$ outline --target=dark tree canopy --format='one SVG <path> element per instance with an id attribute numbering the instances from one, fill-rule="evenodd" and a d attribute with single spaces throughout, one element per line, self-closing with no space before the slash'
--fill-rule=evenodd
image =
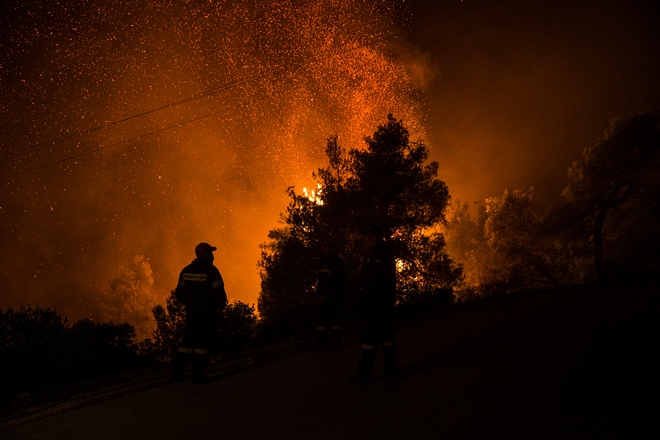
<path id="1" fill-rule="evenodd" d="M 0 310 L 0 408 L 18 393 L 28 393 L 31 401 L 37 400 L 46 387 L 65 389 L 71 382 L 87 380 L 110 373 L 114 374 L 146 366 L 146 357 L 140 355 L 140 349 L 136 340 L 135 328 L 127 323 L 97 322 L 87 319 L 80 320 L 70 324 L 67 318 L 48 308 L 22 306 L 18 309 Z"/>
<path id="2" fill-rule="evenodd" d="M 604 281 L 608 276 L 605 259 L 605 247 L 614 243 L 613 237 L 623 231 L 611 231 L 615 235 L 605 236 L 608 218 L 613 214 L 618 217 L 633 217 L 639 222 L 648 220 L 656 226 L 645 232 L 646 239 L 635 239 L 641 247 L 644 241 L 658 242 L 658 201 L 660 197 L 660 111 L 637 114 L 628 118 L 618 117 L 611 120 L 610 125 L 603 137 L 595 145 L 584 150 L 582 159 L 574 163 L 569 170 L 570 183 L 564 191 L 564 195 L 571 204 L 578 218 L 582 219 L 588 231 L 592 248 L 594 266 L 598 279 Z M 620 241 L 609 249 L 612 254 L 620 253 L 621 248 L 625 243 Z M 627 228 L 636 228 L 630 223 Z"/>
<path id="3" fill-rule="evenodd" d="M 410 141 L 408 132 L 403 123 L 390 115 L 386 123 L 377 129 L 373 136 L 365 138 L 366 148 L 346 151 L 341 148 L 336 138 L 329 139 L 326 151 L 329 166 L 319 169 L 315 177 L 318 187 L 313 196 L 297 194 L 293 188 L 289 188 L 290 203 L 282 219 L 283 227 L 270 232 L 268 244 L 263 245 L 260 266 L 263 286 L 259 301 L 259 311 L 263 320 L 281 323 L 283 333 L 299 330 L 309 325 L 321 242 L 330 237 L 335 240 L 347 264 L 349 278 L 354 274 L 362 256 L 363 245 L 359 231 L 374 224 L 382 227 L 398 262 L 399 302 L 412 301 L 421 295 L 432 296 L 455 286 L 461 278 L 461 270 L 447 257 L 443 234 L 432 233 L 433 228 L 445 222 L 445 214 L 450 198 L 446 184 L 437 178 L 438 165 L 435 161 L 427 164 L 428 152 L 424 144 Z"/>
<path id="4" fill-rule="evenodd" d="M 581 160 L 575 162 L 569 170 L 570 183 L 563 192 L 565 200 L 546 210 L 534 202 L 532 190 L 504 191 L 503 196 L 487 199 L 477 219 L 472 219 L 467 206 L 455 207 L 447 229 L 451 254 L 466 268 L 468 284 L 458 297 L 482 296 L 519 290 L 598 281 L 618 281 L 657 278 L 660 273 L 660 112 L 655 111 L 628 117 L 613 118 L 603 137 L 594 145 L 585 149 Z"/>

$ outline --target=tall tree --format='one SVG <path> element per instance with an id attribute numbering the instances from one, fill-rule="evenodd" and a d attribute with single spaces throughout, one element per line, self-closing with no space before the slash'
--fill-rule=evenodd
<path id="1" fill-rule="evenodd" d="M 605 264 L 604 244 L 606 240 L 604 234 L 607 218 L 616 208 L 625 207 L 626 203 L 635 199 L 645 199 L 636 201 L 637 207 L 657 205 L 660 174 L 660 111 L 639 114 L 626 118 L 621 117 L 613 118 L 603 137 L 595 145 L 585 149 L 581 160 L 574 163 L 569 170 L 570 183 L 562 193 L 572 205 L 578 217 L 582 219 L 588 231 L 592 248 L 593 263 L 596 274 L 600 282 L 608 279 Z M 627 213 L 638 217 L 639 210 Z"/>
<path id="2" fill-rule="evenodd" d="M 554 287 L 573 282 L 576 276 L 574 268 L 578 268 L 577 261 L 564 242 L 564 234 L 554 226 L 555 219 L 554 211 L 546 212 L 535 202 L 533 188 L 525 190 L 504 191 L 503 196 L 487 199 L 486 204 L 487 219 L 484 225 L 484 236 L 488 245 L 494 254 L 496 263 L 491 269 L 491 282 L 499 278 L 499 284 L 509 291 L 533 288 Z"/>
<path id="3" fill-rule="evenodd" d="M 450 255 L 463 265 L 466 273 L 466 283 L 456 295 L 459 300 L 529 289 L 550 287 L 577 282 L 582 279 L 583 262 L 575 248 L 575 235 L 564 218 L 564 210 L 559 207 L 546 211 L 535 202 L 533 188 L 524 190 L 504 191 L 501 196 L 489 198 L 479 206 L 474 219 L 467 205 L 459 205 L 454 208 L 446 228 Z"/>
<path id="4" fill-rule="evenodd" d="M 262 319 L 281 322 L 287 321 L 290 326 L 304 326 L 304 315 L 311 316 L 317 259 L 320 254 L 320 241 L 331 236 L 337 241 L 347 265 L 349 278 L 356 270 L 363 253 L 359 231 L 375 223 L 383 228 L 397 260 L 400 290 L 398 302 L 412 301 L 422 293 L 431 294 L 453 288 L 462 278 L 461 270 L 446 254 L 444 236 L 431 230 L 446 221 L 445 214 L 450 198 L 446 184 L 437 178 L 438 162 L 427 163 L 428 151 L 424 144 L 410 141 L 408 132 L 402 122 L 389 115 L 386 123 L 378 128 L 373 136 L 365 138 L 365 148 L 346 151 L 339 146 L 336 138 L 330 138 L 327 146 L 328 166 L 320 169 L 314 176 L 318 185 L 313 194 L 297 194 L 293 188 L 289 188 L 290 203 L 282 219 L 283 227 L 268 234 L 270 241 L 262 247 L 261 271 L 262 291 L 259 300 L 259 311 Z"/>

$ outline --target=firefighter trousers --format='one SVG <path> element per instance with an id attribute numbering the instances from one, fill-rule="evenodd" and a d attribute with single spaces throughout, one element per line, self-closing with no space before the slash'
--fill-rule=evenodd
<path id="1" fill-rule="evenodd" d="M 382 345 L 384 360 L 383 369 L 386 376 L 393 378 L 396 376 L 397 362 L 396 348 L 395 344 L 392 320 L 386 316 L 366 316 L 363 323 L 361 340 L 362 346 L 362 353 L 359 361 L 358 372 L 358 376 L 365 378 L 371 378 L 374 370 L 377 356 L 378 345 Z"/>

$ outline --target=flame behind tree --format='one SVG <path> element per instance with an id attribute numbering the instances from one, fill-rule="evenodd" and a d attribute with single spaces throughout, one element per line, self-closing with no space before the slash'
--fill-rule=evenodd
<path id="1" fill-rule="evenodd" d="M 334 239 L 347 264 L 349 280 L 355 276 L 364 251 L 364 240 L 359 231 L 371 225 L 382 225 L 398 264 L 398 303 L 411 304 L 422 298 L 432 298 L 449 291 L 462 280 L 461 270 L 448 258 L 442 233 L 426 233 L 445 221 L 445 212 L 450 197 L 445 183 L 437 178 L 438 163 L 425 164 L 428 152 L 424 144 L 411 142 L 408 131 L 401 122 L 390 115 L 386 123 L 379 127 L 374 135 L 365 139 L 366 149 L 352 149 L 345 151 L 334 138 L 329 139 L 326 151 L 330 165 L 319 170 L 315 177 L 321 187 L 312 198 L 309 193 L 297 194 L 293 188 L 289 188 L 290 204 L 282 219 L 283 227 L 269 232 L 270 241 L 262 246 L 261 272 L 262 288 L 258 304 L 261 317 L 272 324 L 281 335 L 305 331 L 311 322 L 317 267 L 321 253 L 321 244 L 329 238 Z"/>
<path id="2" fill-rule="evenodd" d="M 0 278 L 0 307 L 37 303 L 56 308 L 73 319 L 123 319 L 135 312 L 118 313 L 119 299 L 106 298 L 108 281 L 117 278 L 117 269 L 135 255 L 145 255 L 154 271 L 159 302 L 164 300 L 196 243 L 207 240 L 220 245 L 215 259 L 234 298 L 253 303 L 260 286 L 253 262 L 259 258 L 259 244 L 287 202 L 280 189 L 289 184 L 302 185 L 323 161 L 323 142 L 330 133 L 338 133 L 346 146 L 357 147 L 368 132 L 391 111 L 405 118 L 412 133 L 422 133 L 424 125 L 419 95 L 402 60 L 388 56 L 402 39 L 386 40 L 404 4 L 388 0 L 224 0 L 200 2 L 87 1 L 34 3 L 10 0 L 5 3 L 0 56 L 0 141 L 3 147 L 0 175 L 9 177 L 1 186 L 0 270 L 7 275 Z M 112 312 L 102 307 L 105 301 L 113 305 Z"/>

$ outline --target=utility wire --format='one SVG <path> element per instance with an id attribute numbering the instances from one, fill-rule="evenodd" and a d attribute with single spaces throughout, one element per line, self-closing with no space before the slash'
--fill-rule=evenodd
<path id="1" fill-rule="evenodd" d="M 107 145 L 96 148 L 86 151 L 36 167 L 27 169 L 8 176 L 3 176 L 2 179 L 19 176 L 27 173 L 59 164 L 85 156 L 97 153 L 110 148 L 135 141 L 190 124 L 197 121 L 211 117 L 230 110 L 262 101 L 267 98 L 255 99 L 244 102 L 218 110 L 181 122 L 158 129 Z M 279 90 L 278 93 L 284 93 L 294 88 L 293 86 L 286 89 Z"/>
<path id="2" fill-rule="evenodd" d="M 517 13 L 488 22 L 476 27 L 450 35 L 434 40 L 394 54 L 390 56 L 396 56 L 415 51 L 446 40 L 475 31 L 521 15 L 539 9 L 559 0 L 551 0 L 547 2 L 521 11 Z"/>
<path id="3" fill-rule="evenodd" d="M 275 74 L 269 74 L 254 76 L 250 76 L 223 84 L 217 87 L 167 104 L 114 121 L 76 132 L 27 148 L 17 152 L 11 152 L 0 157 L 0 162 L 5 161 L 36 152 L 79 137 L 99 131 L 145 116 L 179 105 L 215 95 L 222 91 L 232 89 L 240 85 L 245 85 L 256 81 L 263 80 Z M 506 0 L 497 0 L 496 2 L 461 13 L 457 15 L 397 34 L 386 36 L 375 41 L 375 43 L 384 41 L 437 23 L 487 7 Z M 422 19 L 462 4 L 459 2 L 435 10 L 417 18 L 413 19 L 413 21 Z M 399 26 L 393 25 L 363 36 L 357 36 L 358 40 L 362 40 L 369 39 L 377 34 L 389 31 Z M 347 53 L 355 49 L 349 48 Z M 352 43 L 344 43 L 345 46 Z"/>
<path id="4" fill-rule="evenodd" d="M 86 151 L 35 167 L 29 168 L 22 171 L 0 177 L 0 179 L 7 179 L 15 177 L 48 167 L 66 162 L 124 144 L 192 123 L 242 106 L 262 101 L 267 98 L 261 98 L 238 104 L 175 124 L 111 144 Z M 409 53 L 452 38 L 472 32 L 524 14 L 539 9 L 558 0 L 551 0 L 547 2 L 521 11 L 454 34 L 389 55 L 394 57 Z M 116 121 L 113 125 L 147 114 L 185 102 L 197 99 L 203 95 L 212 95 L 212 90 L 198 95 L 192 96 L 183 100 L 168 104 L 157 109 L 153 109 L 138 115 L 126 118 L 120 121 Z M 107 127 L 106 125 L 85 131 L 88 132 L 97 131 Z M 275 92 L 282 93 L 291 90 L 296 86 L 290 87 Z M 245 79 L 244 82 L 250 82 L 256 79 Z M 226 86 L 215 88 L 213 91 L 221 89 Z M 505 0 L 499 0 L 489 5 L 491 5 Z M 265 75 L 260 78 L 264 78 L 269 75 Z"/>
<path id="5" fill-rule="evenodd" d="M 465 15 L 469 14 L 482 9 L 507 1 L 508 0 L 497 0 L 490 3 L 476 7 L 472 9 L 431 22 L 417 27 L 411 28 L 399 33 L 390 35 L 379 40 L 376 42 L 384 41 L 404 35 L 410 34 L 418 30 L 459 17 Z M 456 4 L 436 10 L 418 18 L 422 19 L 456 6 Z M 386 30 L 392 29 L 396 27 L 391 27 Z"/>
<path id="6" fill-rule="evenodd" d="M 135 119 L 189 102 L 214 95 L 223 90 L 234 88 L 240 85 L 247 84 L 254 81 L 254 77 L 246 77 L 248 78 L 239 79 L 222 85 L 213 89 L 176 101 L 118 120 L 67 135 L 45 143 L 35 145 L 33 148 L 20 151 L 12 154 L 8 154 L 1 158 L 0 161 L 4 161 L 35 152 L 61 143 L 123 123 Z M 270 76 L 275 76 L 271 73 L 270 75 L 263 75 L 257 79 L 264 79 Z"/>

